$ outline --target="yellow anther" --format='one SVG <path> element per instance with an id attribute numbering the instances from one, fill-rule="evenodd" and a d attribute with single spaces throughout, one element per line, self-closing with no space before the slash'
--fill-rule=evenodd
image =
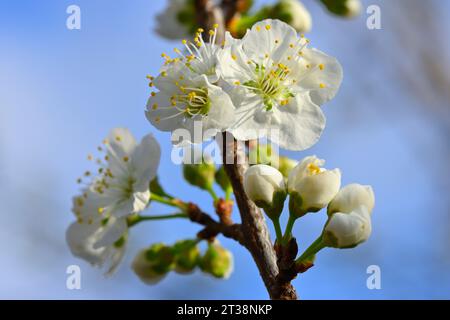
<path id="1" fill-rule="evenodd" d="M 279 42 L 279 40 L 275 40 L 275 44 L 278 44 Z"/>
<path id="2" fill-rule="evenodd" d="M 151 92 L 151 96 L 154 97 L 156 96 L 156 93 L 155 92 Z"/>
<path id="3" fill-rule="evenodd" d="M 311 67 L 310 64 L 307 64 L 305 67 L 308 69 Z"/>
<path id="4" fill-rule="evenodd" d="M 307 167 L 308 171 L 309 169 L 310 174 L 314 175 L 320 173 L 321 171 L 320 167 L 317 166 L 317 165 L 313 163 L 309 163 Z"/>
<path id="5" fill-rule="evenodd" d="M 269 56 L 270 55 L 266 53 L 265 56 L 265 58 L 268 58 Z"/>
<path id="6" fill-rule="evenodd" d="M 320 83 L 319 86 L 322 90 L 323 89 L 327 87 L 326 86 L 324 83 Z"/>
<path id="7" fill-rule="evenodd" d="M 290 43 L 292 44 L 289 44 L 290 49 L 291 48 L 294 48 L 294 44 Z"/>
<path id="8" fill-rule="evenodd" d="M 324 70 L 325 66 L 324 64 L 319 64 L 319 68 L 320 70 Z"/>
<path id="9" fill-rule="evenodd" d="M 154 77 L 149 75 L 147 75 L 146 78 L 151 81 L 154 80 Z"/>
<path id="10" fill-rule="evenodd" d="M 209 35 L 213 36 L 215 33 L 215 31 L 211 30 L 209 30 Z"/>
<path id="11" fill-rule="evenodd" d="M 83 223 L 83 220 L 80 216 L 77 220 L 78 223 L 81 224 Z"/>
<path id="12" fill-rule="evenodd" d="M 157 117 L 154 119 L 156 123 L 159 123 L 160 121 L 160 117 Z"/>
<path id="13" fill-rule="evenodd" d="M 236 85 L 240 85 L 240 81 L 235 81 L 234 84 Z"/>
<path id="14" fill-rule="evenodd" d="M 168 76 L 167 75 L 167 73 L 168 72 L 165 71 L 161 72 L 161 76 L 164 77 Z"/>
<path id="15" fill-rule="evenodd" d="M 104 212 L 104 208 L 100 207 L 98 209 L 98 213 L 101 214 Z"/>
<path id="16" fill-rule="evenodd" d="M 158 104 L 156 103 L 155 102 L 152 106 L 152 109 L 155 110 L 158 108 Z"/>
<path id="17" fill-rule="evenodd" d="M 129 161 L 129 157 L 128 156 L 124 156 L 123 159 L 124 162 L 128 162 Z"/>
<path id="18" fill-rule="evenodd" d="M 149 82 L 148 86 L 151 87 L 155 86 L 154 85 L 153 82 Z"/>
<path id="19" fill-rule="evenodd" d="M 306 36 L 303 34 L 301 34 L 300 37 L 303 38 Z"/>
<path id="20" fill-rule="evenodd" d="M 270 25 L 266 25 L 265 28 L 266 30 L 270 30 L 271 28 L 271 26 Z"/>
<path id="21" fill-rule="evenodd" d="M 284 106 L 288 104 L 288 100 L 283 100 L 279 103 L 283 106 Z"/>
<path id="22" fill-rule="evenodd" d="M 183 45 L 186 45 L 187 44 L 187 40 L 183 39 L 182 42 Z"/>
<path id="23" fill-rule="evenodd" d="M 260 26 L 256 26 L 256 30 L 259 31 L 261 30 Z"/>
<path id="24" fill-rule="evenodd" d="M 216 29 L 220 26 L 218 24 L 214 24 L 213 27 L 215 29 Z"/>
<path id="25" fill-rule="evenodd" d="M 231 56 L 233 60 L 237 60 L 237 56 L 233 54 Z"/>

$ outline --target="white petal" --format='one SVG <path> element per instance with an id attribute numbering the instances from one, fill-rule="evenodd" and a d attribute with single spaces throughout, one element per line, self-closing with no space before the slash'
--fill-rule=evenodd
<path id="1" fill-rule="evenodd" d="M 105 252 L 104 248 L 94 248 L 94 244 L 97 240 L 96 235 L 98 229 L 95 225 L 82 224 L 75 222 L 69 226 L 66 232 L 66 241 L 73 255 L 83 259 L 90 263 L 94 265 L 99 266 L 104 262 L 105 256 Z"/>
<path id="2" fill-rule="evenodd" d="M 290 43 L 297 43 L 297 35 L 295 29 L 280 20 L 275 20 L 267 19 L 257 23 L 250 29 L 242 39 L 242 46 L 244 51 L 249 58 L 260 62 L 265 60 L 265 54 L 269 55 L 274 61 L 278 62 L 283 56 L 289 46 Z"/>
<path id="3" fill-rule="evenodd" d="M 109 264 L 109 268 L 107 269 L 105 274 L 106 276 L 110 276 L 116 272 L 118 267 L 123 259 L 126 249 L 126 244 L 125 244 L 118 248 L 114 247 L 109 249 L 111 250 L 110 255 L 108 260 Z"/>
<path id="4" fill-rule="evenodd" d="M 310 73 L 300 81 L 298 82 L 298 86 L 310 90 L 311 99 L 315 103 L 320 106 L 332 99 L 336 94 L 341 84 L 343 77 L 343 71 L 339 62 L 334 58 L 316 49 L 303 49 L 303 59 L 302 63 L 297 65 L 297 67 L 302 68 L 305 63 L 310 65 Z"/>
<path id="5" fill-rule="evenodd" d="M 173 107 L 170 103 L 170 95 L 161 92 L 153 96 L 148 99 L 146 113 L 146 118 L 150 121 L 152 125 L 162 131 L 172 131 L 178 128 L 182 127 L 182 121 L 184 118 L 184 113 L 179 111 L 176 107 Z"/>
<path id="6" fill-rule="evenodd" d="M 134 212 L 134 203 L 135 201 L 133 196 L 129 197 L 131 198 L 123 199 L 121 200 L 114 205 L 111 211 L 111 215 L 115 217 L 120 218 L 128 216 L 133 214 Z"/>
<path id="7" fill-rule="evenodd" d="M 330 204 L 328 208 L 328 213 L 331 214 L 335 212 L 341 212 L 345 213 L 351 212 L 362 205 L 365 206 L 368 212 L 371 213 L 373 209 L 375 203 L 375 199 L 373 191 L 371 186 L 365 186 L 357 184 L 349 184 L 341 189 L 333 200 Z"/>
<path id="8" fill-rule="evenodd" d="M 304 150 L 314 145 L 319 139 L 325 127 L 326 119 L 321 109 L 311 101 L 309 97 L 304 95 L 302 96 L 298 95 L 294 98 L 289 100 L 289 104 L 285 106 L 276 107 L 275 112 L 279 118 L 280 125 L 273 128 L 274 130 L 279 129 L 279 136 L 275 135 L 269 139 L 278 144 L 284 149 L 299 151 Z"/>
<path id="9" fill-rule="evenodd" d="M 234 121 L 234 112 L 235 108 L 228 94 L 225 93 L 220 87 L 209 85 L 208 88 L 208 96 L 210 100 L 211 106 L 210 110 L 208 114 L 205 118 L 203 128 L 205 131 L 209 129 L 216 129 L 219 131 L 223 131 L 227 129 L 231 126 Z"/>
<path id="10" fill-rule="evenodd" d="M 95 249 L 103 247 L 111 246 L 125 234 L 127 230 L 127 223 L 125 218 L 116 219 L 115 217 L 110 217 L 108 221 L 105 226 L 103 226 L 97 236 L 97 240 L 94 244 Z"/>
<path id="11" fill-rule="evenodd" d="M 131 162 L 137 182 L 136 186 L 139 186 L 139 190 L 143 191 L 147 190 L 150 182 L 156 175 L 158 167 L 160 162 L 161 152 L 160 146 L 159 144 L 152 134 L 149 134 L 144 137 L 139 145 L 135 148 L 134 152 L 131 157 Z"/>

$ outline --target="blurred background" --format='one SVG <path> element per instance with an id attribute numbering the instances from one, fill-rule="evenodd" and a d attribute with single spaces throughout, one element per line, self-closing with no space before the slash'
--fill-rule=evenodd
<path id="1" fill-rule="evenodd" d="M 130 269 L 130 262 L 139 249 L 157 241 L 172 243 L 179 239 L 193 237 L 200 227 L 185 221 L 168 221 L 143 223 L 133 229 L 127 255 L 120 269 L 113 277 L 105 279 L 101 272 L 71 255 L 65 242 L 65 230 L 72 220 L 71 197 L 79 191 L 75 179 L 88 168 L 87 154 L 93 152 L 112 127 L 126 126 L 139 138 L 152 131 L 161 143 L 163 152 L 159 173 L 161 182 L 167 190 L 185 199 L 196 199 L 203 208 L 211 211 L 210 198 L 201 191 L 189 187 L 181 175 L 181 168 L 171 163 L 169 135 L 152 129 L 143 112 L 149 92 L 145 75 L 158 73 L 161 52 L 169 52 L 179 44 L 164 40 L 154 33 L 154 16 L 166 6 L 164 0 L 106 1 L 41 1 L 0 1 L 0 298 L 81 299 L 266 299 L 267 294 L 250 255 L 241 246 L 221 237 L 221 242 L 235 254 L 235 271 L 228 281 L 215 280 L 199 272 L 186 276 L 171 274 L 157 286 L 143 285 Z M 373 233 L 369 241 L 353 250 L 324 250 L 319 254 L 316 266 L 293 281 L 301 299 L 450 299 L 450 293 L 450 175 L 449 171 L 450 151 L 450 9 L 450 1 L 392 0 L 363 1 L 364 8 L 359 18 L 348 20 L 330 16 L 317 1 L 303 0 L 313 18 L 313 30 L 309 35 L 314 46 L 338 58 L 344 69 L 344 81 L 337 97 L 324 107 L 328 125 L 319 143 L 305 152 L 281 152 L 296 159 L 312 154 L 326 159 L 328 168 L 340 167 L 343 173 L 343 184 L 354 182 L 373 185 L 377 199 L 373 217 Z M 302 249 L 317 237 L 327 217 L 322 213 L 308 215 L 296 225 L 294 232 Z M 66 267 L 72 263 L 82 267 L 82 290 L 66 290 Z M 382 30 L 367 30 L 365 7 L 371 4 L 380 5 L 382 15 Z M 81 7 L 81 30 L 68 30 L 66 9 L 71 3 Z M 369 290 L 366 286 L 368 265 L 378 265 L 381 269 L 381 290 Z M 157 214 L 171 213 L 171 209 L 152 204 L 150 212 Z"/>

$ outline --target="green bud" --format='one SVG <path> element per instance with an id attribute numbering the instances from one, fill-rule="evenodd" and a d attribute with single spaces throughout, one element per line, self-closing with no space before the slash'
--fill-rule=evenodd
<path id="1" fill-rule="evenodd" d="M 321 0 L 321 1 L 331 13 L 344 17 L 350 18 L 358 15 L 361 9 L 361 2 L 358 0 Z"/>
<path id="2" fill-rule="evenodd" d="M 225 171 L 224 166 L 221 166 L 215 173 L 215 179 L 217 183 L 222 189 L 223 191 L 228 192 L 232 191 L 232 187 L 229 179 Z"/>
<path id="3" fill-rule="evenodd" d="M 141 250 L 132 263 L 132 269 L 142 281 L 148 284 L 154 284 L 158 282 L 170 271 L 174 268 L 174 255 L 171 247 L 169 247 L 162 243 L 152 244 L 148 249 Z"/>
<path id="4" fill-rule="evenodd" d="M 197 244 L 198 242 L 195 240 L 183 240 L 175 243 L 173 247 L 173 251 L 175 263 L 175 271 L 179 273 L 187 273 L 192 272 L 196 268 L 199 263 L 200 257 L 200 251 Z"/>
<path id="5" fill-rule="evenodd" d="M 210 162 L 206 161 L 202 161 L 202 163 L 198 164 L 187 164 L 183 165 L 183 173 L 184 177 L 190 184 L 198 187 L 204 190 L 208 190 L 212 188 L 215 178 L 215 173 L 216 169 L 214 164 Z"/>
<path id="6" fill-rule="evenodd" d="M 298 161 L 296 161 L 287 157 L 283 156 L 280 156 L 279 159 L 279 165 L 278 169 L 282 174 L 285 178 L 287 178 L 292 169 L 298 164 Z"/>
<path id="7" fill-rule="evenodd" d="M 202 271 L 211 275 L 217 278 L 228 278 L 233 270 L 233 258 L 232 253 L 220 245 L 217 239 L 214 243 L 209 243 L 208 248 L 201 260 L 200 265 Z"/>
<path id="8" fill-rule="evenodd" d="M 140 251 L 136 257 L 135 257 L 131 266 L 133 270 L 140 279 L 144 282 L 149 284 L 153 284 L 159 282 L 169 271 L 173 269 L 174 264 L 174 260 L 173 253 L 171 248 L 162 243 L 154 243 L 150 248 Z"/>

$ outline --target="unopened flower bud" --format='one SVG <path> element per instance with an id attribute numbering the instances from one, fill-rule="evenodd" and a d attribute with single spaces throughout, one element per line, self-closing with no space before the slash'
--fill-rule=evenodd
<path id="1" fill-rule="evenodd" d="M 175 243 L 173 247 L 173 251 L 175 264 L 175 271 L 179 273 L 188 273 L 193 271 L 197 266 L 199 262 L 200 256 L 200 252 L 197 243 L 197 241 L 193 240 L 183 240 Z"/>
<path id="2" fill-rule="evenodd" d="M 289 175 L 289 174 L 292 170 L 298 163 L 298 161 L 296 161 L 290 158 L 284 156 L 280 156 L 279 159 L 279 165 L 278 169 L 283 175 L 286 179 Z"/>
<path id="3" fill-rule="evenodd" d="M 361 8 L 361 4 L 360 0 L 321 0 L 322 3 L 326 6 L 329 11 L 337 15 L 344 17 L 351 18 L 356 16 L 360 14 Z"/>
<path id="4" fill-rule="evenodd" d="M 244 177 L 244 189 L 247 195 L 255 204 L 261 208 L 263 208 L 271 219 L 278 217 L 281 214 L 286 196 L 286 188 L 283 175 L 276 169 L 267 165 L 255 165 L 246 170 Z"/>
<path id="5" fill-rule="evenodd" d="M 138 254 L 135 258 L 132 264 L 132 269 L 142 281 L 148 284 L 154 284 L 159 282 L 167 273 L 173 269 L 174 265 L 174 256 L 171 248 L 162 243 L 157 243 L 148 248 L 141 251 Z"/>
<path id="6" fill-rule="evenodd" d="M 204 159 L 201 163 L 197 164 L 183 164 L 183 174 L 185 179 L 191 184 L 200 188 L 204 190 L 208 190 L 212 188 L 214 182 L 216 169 L 214 164 L 210 161 L 208 159 Z"/>
<path id="7" fill-rule="evenodd" d="M 360 0 L 347 0 L 345 4 L 346 10 L 346 12 L 345 16 L 349 18 L 352 18 L 360 14 L 361 8 L 362 6 Z"/>
<path id="8" fill-rule="evenodd" d="M 362 205 L 365 206 L 369 214 L 371 214 L 375 203 L 375 199 L 373 191 L 371 186 L 366 186 L 358 184 L 349 184 L 341 189 L 330 203 L 327 210 L 328 215 L 331 215 L 336 212 L 349 213 L 357 208 Z"/>
<path id="9" fill-rule="evenodd" d="M 228 278 L 233 270 L 233 257 L 232 253 L 220 245 L 217 240 L 214 242 L 209 244 L 207 250 L 201 260 L 200 265 L 202 271 L 211 275 L 217 278 Z"/>
<path id="10" fill-rule="evenodd" d="M 360 206 L 360 207 L 349 213 L 336 212 L 329 219 L 324 229 L 322 241 L 327 247 L 342 248 L 352 248 L 367 240 L 371 233 L 371 217 L 365 206 Z"/>
<path id="11" fill-rule="evenodd" d="M 316 212 L 328 205 L 335 196 L 339 190 L 341 181 L 341 174 L 339 169 L 329 170 L 322 168 L 324 161 L 314 156 L 310 156 L 303 159 L 291 172 L 288 179 L 288 189 L 290 196 L 290 201 L 289 205 L 291 214 L 297 217 L 301 217 L 308 212 Z"/>
<path id="12" fill-rule="evenodd" d="M 309 12 L 300 1 L 296 0 L 280 0 L 278 4 L 276 4 L 273 10 L 275 17 L 291 25 L 297 32 L 301 33 L 310 32 L 312 25 L 312 20 L 311 16 Z"/>

